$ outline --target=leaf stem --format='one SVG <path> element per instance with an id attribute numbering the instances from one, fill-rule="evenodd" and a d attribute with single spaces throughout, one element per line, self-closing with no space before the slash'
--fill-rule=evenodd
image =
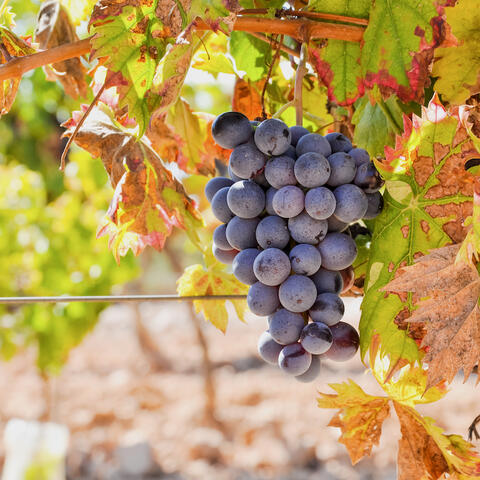
<path id="1" fill-rule="evenodd" d="M 271 77 L 274 66 L 278 59 L 280 55 L 280 49 L 278 45 L 270 65 L 266 79 L 263 87 L 261 96 L 262 114 L 263 119 L 267 118 L 266 114 L 265 105 L 265 97 L 266 91 L 269 81 Z M 282 35 L 279 42 L 277 42 L 278 44 L 279 45 L 283 44 L 283 35 Z"/>
<path id="2" fill-rule="evenodd" d="M 285 104 L 276 112 L 272 116 L 272 118 L 278 118 L 289 108 L 294 106 L 295 105 L 293 100 Z"/>
<path id="3" fill-rule="evenodd" d="M 296 112 L 296 125 L 301 126 L 303 125 L 303 80 L 307 72 L 306 63 L 308 52 L 306 43 L 302 43 L 301 47 L 299 64 L 298 64 L 295 76 L 294 97 L 294 101 Z"/>

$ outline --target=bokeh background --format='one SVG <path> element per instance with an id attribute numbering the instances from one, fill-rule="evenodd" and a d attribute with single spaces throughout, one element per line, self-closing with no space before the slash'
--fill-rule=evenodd
<path id="1" fill-rule="evenodd" d="M 337 442 L 339 431 L 326 426 L 333 412 L 316 408 L 317 391 L 328 391 L 328 383 L 353 379 L 371 394 L 380 390 L 358 358 L 343 364 L 324 364 L 321 378 L 313 384 L 299 384 L 259 359 L 255 346 L 266 320 L 247 314 L 247 323 L 241 323 L 231 309 L 229 329 L 224 335 L 195 315 L 189 303 L 124 305 L 75 304 L 0 307 L 0 459 L 4 480 L 111 479 L 265 479 L 371 480 L 396 478 L 395 462 L 398 425 L 394 417 L 385 422 L 381 447 L 353 469 L 342 445 Z M 0 121 L 0 295 L 92 295 L 134 293 L 175 293 L 177 279 L 186 266 L 201 261 L 181 232 L 175 232 L 162 255 L 149 249 L 138 259 L 129 254 L 117 265 L 104 238 L 96 240 L 96 230 L 113 194 L 101 161 L 74 147 L 64 174 L 57 169 L 64 142 L 60 126 L 79 105 L 65 96 L 58 84 L 47 82 L 41 69 L 25 75 L 12 111 Z M 447 432 L 465 433 L 478 408 L 471 379 L 465 386 L 456 380 L 451 393 L 437 404 L 421 408 L 423 413 L 433 415 Z M 192 70 L 183 94 L 195 109 L 217 114 L 229 109 L 235 79 L 223 74 L 215 79 L 203 71 Z M 10 3 L 17 14 L 17 33 L 31 35 L 40 2 L 15 0 Z M 360 313 L 360 299 L 348 298 L 346 320 L 357 326 Z M 23 463 L 29 465 L 21 476 L 14 467 Z M 42 456 L 35 452 L 34 445 L 45 445 Z"/>

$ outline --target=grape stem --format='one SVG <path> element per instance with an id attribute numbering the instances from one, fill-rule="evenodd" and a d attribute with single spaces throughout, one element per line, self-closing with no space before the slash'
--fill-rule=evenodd
<path id="1" fill-rule="evenodd" d="M 307 72 L 306 63 L 308 54 L 307 43 L 302 43 L 301 47 L 300 56 L 300 60 L 296 70 L 294 92 L 294 101 L 296 112 L 296 126 L 303 126 L 303 80 Z"/>
<path id="2" fill-rule="evenodd" d="M 289 108 L 294 106 L 294 102 L 293 100 L 283 105 L 283 106 L 278 109 L 276 113 L 272 115 L 272 118 L 278 118 Z"/>

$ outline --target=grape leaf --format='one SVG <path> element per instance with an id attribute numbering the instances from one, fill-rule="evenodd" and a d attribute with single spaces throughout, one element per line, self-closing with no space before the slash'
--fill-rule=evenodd
<path id="1" fill-rule="evenodd" d="M 61 4 L 66 8 L 71 19 L 75 25 L 79 25 L 83 21 L 89 19 L 91 13 L 93 8 L 96 3 L 96 0 L 61 0 Z"/>
<path id="2" fill-rule="evenodd" d="M 427 373 L 428 377 L 427 388 L 445 380 L 451 382 L 458 371 L 463 369 L 466 380 L 480 359 L 480 311 L 478 307 L 478 300 L 480 296 L 480 278 L 474 265 L 461 261 L 455 262 L 460 246 L 454 245 L 435 250 L 428 255 L 420 258 L 415 265 L 402 269 L 400 275 L 382 289 L 386 292 L 413 292 L 419 297 L 429 299 L 419 302 L 418 307 L 406 321 L 411 322 L 421 322 L 424 326 L 426 333 L 422 340 L 422 346 L 427 347 L 427 352 L 424 360 L 429 366 Z"/>
<path id="3" fill-rule="evenodd" d="M 219 73 L 236 74 L 234 67 L 231 60 L 223 53 L 215 52 L 209 53 L 203 52 L 199 52 L 195 57 L 192 67 L 198 70 L 206 71 L 210 73 L 217 79 Z"/>
<path id="4" fill-rule="evenodd" d="M 399 106 L 397 98 L 393 95 L 385 101 L 378 99 L 376 103 L 366 95 L 356 102 L 355 112 L 352 117 L 352 123 L 356 126 L 353 140 L 358 147 L 363 148 L 372 156 L 383 156 L 385 145 L 393 146 L 395 141 L 395 132 L 401 131 L 402 119 L 402 111 Z"/>
<path id="5" fill-rule="evenodd" d="M 177 290 L 180 296 L 227 295 L 241 295 L 247 293 L 248 287 L 241 283 L 231 274 L 225 272 L 225 266 L 210 258 L 207 262 L 208 266 L 206 268 L 201 265 L 193 265 L 187 268 L 177 283 Z M 197 313 L 202 313 L 207 321 L 209 321 L 217 328 L 225 333 L 228 323 L 228 315 L 224 300 L 195 300 L 193 303 Z M 243 321 L 246 304 L 245 300 L 231 300 L 233 305 L 239 318 Z"/>
<path id="6" fill-rule="evenodd" d="M 364 94 L 360 61 L 361 47 L 359 43 L 330 39 L 324 48 L 315 48 L 310 51 L 310 59 L 319 77 L 327 87 L 329 100 L 341 105 L 350 105 L 360 96 Z M 363 0 L 352 2 L 348 0 L 315 0 L 309 2 L 308 10 L 316 12 L 329 13 L 354 17 L 368 19 L 371 6 L 371 0 Z"/>
<path id="7" fill-rule="evenodd" d="M 439 478 L 445 471 L 451 475 L 457 474 L 466 479 L 480 476 L 480 459 L 472 444 L 466 441 L 459 435 L 445 435 L 439 427 L 435 425 L 433 419 L 421 416 L 417 411 L 410 407 L 394 402 L 394 407 L 400 422 L 402 437 L 399 442 L 398 461 L 398 480 L 422 480 L 426 478 Z"/>
<path id="8" fill-rule="evenodd" d="M 71 43 L 78 40 L 75 29 L 65 8 L 59 2 L 50 0 L 43 3 L 37 21 L 37 26 L 35 32 L 35 41 L 39 43 L 40 49 L 44 50 L 58 46 L 67 43 Z M 82 64 L 80 58 L 74 58 L 44 67 L 47 79 L 51 81 L 59 81 L 68 95 L 76 99 L 80 97 L 87 97 L 88 85 L 86 79 L 86 69 Z"/>
<path id="9" fill-rule="evenodd" d="M 261 91 L 265 82 L 260 82 L 252 83 L 251 81 L 237 78 L 234 89 L 234 92 L 232 102 L 232 109 L 242 113 L 250 119 L 254 119 L 262 116 Z"/>
<path id="10" fill-rule="evenodd" d="M 77 144 L 96 157 L 101 157 L 115 191 L 106 219 L 98 232 L 99 237 L 106 234 L 110 235 L 110 245 L 117 260 L 131 249 L 137 255 L 148 245 L 160 250 L 175 226 L 185 230 L 193 241 L 198 244 L 196 230 L 202 226 L 202 222 L 193 202 L 186 194 L 182 185 L 165 166 L 154 150 L 114 122 L 112 113 L 106 106 L 98 105 L 88 117 L 75 139 Z M 71 135 L 76 125 L 75 119 L 64 124 L 68 129 L 65 135 Z"/>
<path id="11" fill-rule="evenodd" d="M 435 51 L 435 60 L 432 75 L 438 78 L 435 84 L 435 90 L 442 95 L 442 99 L 450 103 L 460 105 L 471 96 L 480 92 L 480 60 L 478 53 L 480 46 L 480 42 L 476 33 L 480 19 L 480 13 L 478 9 L 478 3 L 474 0 L 459 0 L 456 5 L 445 9 L 447 21 L 455 38 L 451 39 Z"/>
<path id="12" fill-rule="evenodd" d="M 249 80 L 256 82 L 264 78 L 267 74 L 269 64 L 271 57 L 272 50 L 269 44 L 244 32 L 235 31 L 231 33 L 229 40 L 229 52 L 234 59 L 237 71 L 244 71 Z"/>
<path id="13" fill-rule="evenodd" d="M 234 17 L 220 0 L 211 1 L 201 0 L 176 2 L 173 6 L 169 0 L 155 0 L 140 3 L 135 0 L 100 0 L 95 6 L 89 25 L 91 32 L 95 35 L 92 41 L 92 58 L 102 58 L 104 64 L 110 71 L 107 81 L 109 86 L 117 86 L 120 97 L 120 106 L 128 105 L 129 115 L 138 121 L 140 136 L 146 131 L 151 113 L 158 108 L 167 109 L 178 96 L 196 46 L 192 42 L 192 24 L 198 16 L 211 25 L 215 31 L 232 25 Z M 228 5 L 233 9 L 237 8 L 237 3 L 233 0 Z"/>
<path id="14" fill-rule="evenodd" d="M 0 52 L 0 64 L 5 64 L 13 57 L 20 57 L 35 53 L 35 50 L 28 44 L 17 36 L 10 30 L 6 27 L 0 26 L 0 44 L 2 48 Z M 20 82 L 20 77 L 15 77 L 2 81 L 0 93 L 0 116 L 8 113 L 14 102 Z"/>
<path id="15" fill-rule="evenodd" d="M 379 443 L 383 421 L 388 417 L 390 409 L 388 398 L 368 395 L 353 381 L 349 379 L 348 383 L 332 384 L 328 385 L 338 393 L 335 394 L 322 394 L 318 401 L 319 408 L 339 408 L 340 410 L 330 421 L 329 426 L 340 428 L 342 433 L 339 442 L 345 444 L 353 464 L 357 463 L 363 457 L 371 454 L 372 447 Z"/>
<path id="16" fill-rule="evenodd" d="M 414 308 L 412 295 L 386 294 L 378 290 L 393 278 L 399 268 L 413 263 L 415 259 L 432 249 L 463 240 L 466 230 L 462 223 L 472 212 L 473 176 L 463 169 L 466 159 L 478 155 L 466 129 L 464 119 L 458 109 L 446 111 L 435 96 L 427 108 L 422 109 L 422 117 L 404 118 L 404 134 L 397 137 L 395 148 L 386 147 L 386 159 L 376 164 L 386 181 L 384 198 L 385 208 L 376 220 L 370 252 L 360 326 L 362 357 L 374 341 L 380 341 L 380 354 L 390 356 L 392 372 L 404 361 L 413 362 L 420 359 L 421 353 L 407 331 L 397 327 L 406 328 L 403 321 Z"/>
<path id="17" fill-rule="evenodd" d="M 433 1 L 429 0 L 421 2 L 417 0 L 376 0 L 370 12 L 369 24 L 364 34 L 361 56 L 361 62 L 362 74 L 366 88 L 378 87 L 385 98 L 394 92 L 404 103 L 412 100 L 422 102 L 425 88 L 429 80 L 429 66 L 433 58 L 433 50 L 442 42 L 444 33 L 442 12 L 440 8 L 435 6 Z"/>

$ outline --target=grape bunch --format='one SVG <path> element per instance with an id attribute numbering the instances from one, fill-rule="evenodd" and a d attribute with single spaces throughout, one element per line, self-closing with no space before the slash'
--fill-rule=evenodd
<path id="1" fill-rule="evenodd" d="M 300 126 L 289 127 L 282 121 L 272 118 L 262 122 L 252 121 L 239 112 L 226 112 L 217 117 L 212 126 L 213 139 L 223 148 L 232 149 L 228 167 L 230 178 L 216 176 L 207 183 L 205 191 L 214 215 L 222 224 L 215 229 L 213 237 L 213 254 L 222 263 L 232 263 L 233 273 L 239 281 L 250 286 L 247 298 L 249 309 L 258 316 L 268 316 L 268 330 L 261 335 L 258 344 L 259 355 L 268 363 L 275 364 L 301 382 L 311 382 L 319 375 L 321 358 L 344 362 L 354 356 L 359 346 L 359 337 L 355 328 L 341 320 L 344 314 L 344 304 L 339 295 L 353 286 L 354 277 L 352 266 L 357 254 L 356 245 L 348 230 L 349 225 L 362 219 L 374 219 L 383 208 L 383 198 L 379 191 L 383 182 L 367 152 L 353 146 L 349 139 L 340 133 L 330 133 L 325 136 L 313 133 Z"/>

